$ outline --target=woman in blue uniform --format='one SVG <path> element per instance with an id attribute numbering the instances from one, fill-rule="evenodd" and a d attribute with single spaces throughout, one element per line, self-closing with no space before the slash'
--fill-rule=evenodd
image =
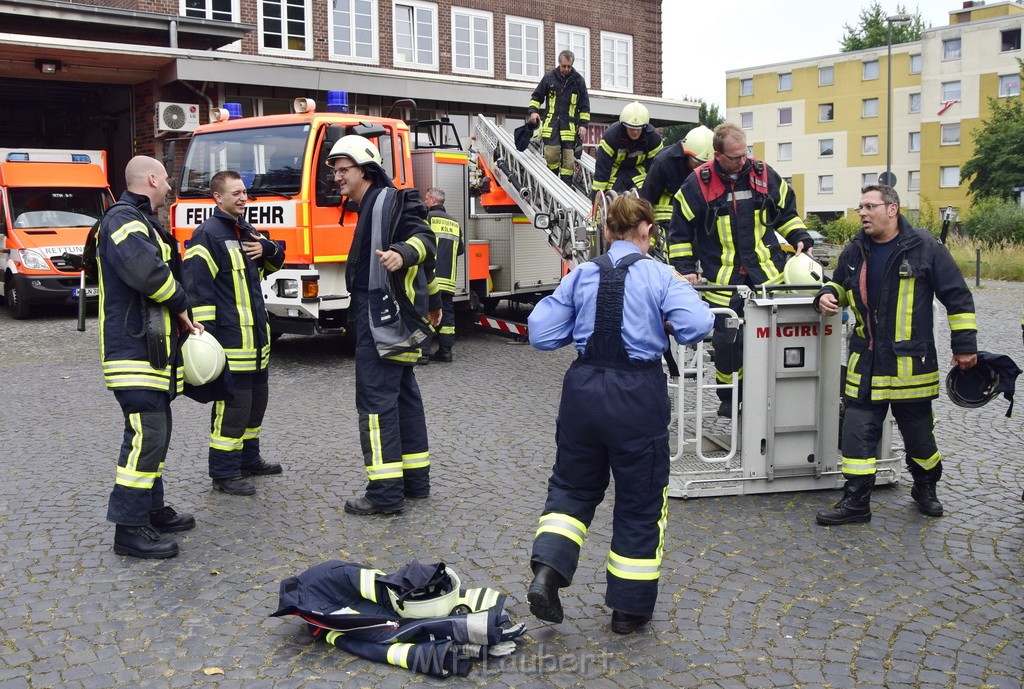
<path id="1" fill-rule="evenodd" d="M 565 374 L 556 432 L 557 454 L 530 561 L 535 576 L 527 591 L 532 613 L 541 620 L 560 623 L 564 617 L 557 589 L 570 585 L 590 522 L 608 487 L 610 474 L 616 478 L 612 541 L 607 561 L 606 603 L 612 610 L 611 630 L 625 635 L 649 622 L 655 605 L 667 514 L 670 403 L 660 357 L 669 348 L 668 332 L 682 345 L 703 340 L 713 327 L 714 316 L 685 279 L 666 264 L 646 259 L 654 217 L 650 203 L 632 196 L 620 196 L 611 201 L 604 230 L 608 253 L 570 272 L 553 294 L 540 301 L 528 319 L 531 345 L 549 351 L 573 343 L 580 354 Z"/>

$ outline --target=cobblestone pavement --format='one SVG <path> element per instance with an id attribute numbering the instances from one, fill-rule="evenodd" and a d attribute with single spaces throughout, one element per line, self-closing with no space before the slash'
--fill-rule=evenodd
<path id="1" fill-rule="evenodd" d="M 0 688 L 192 687 L 302 689 L 334 687 L 647 687 L 880 687 L 1020 689 L 1024 672 L 1024 511 L 1023 410 L 1008 420 L 1002 398 L 974 411 L 954 407 L 943 397 L 935 406 L 946 471 L 938 490 L 948 512 L 941 520 L 924 517 L 913 507 L 907 482 L 876 492 L 874 520 L 866 525 L 826 528 L 813 524 L 813 513 L 836 499 L 833 491 L 671 501 L 659 603 L 650 630 L 626 637 L 611 634 L 603 601 L 604 560 L 610 535 L 610 505 L 599 509 L 575 583 L 565 591 L 566 622 L 551 626 L 531 618 L 525 600 L 529 550 L 553 455 L 555 409 L 570 351 L 541 353 L 497 336 L 461 329 L 454 364 L 418 368 L 431 430 L 434 493 L 399 516 L 362 518 L 345 515 L 341 504 L 364 487 L 353 398 L 353 361 L 334 337 L 283 338 L 274 346 L 271 403 L 263 433 L 264 454 L 286 466 L 283 476 L 258 478 L 259 494 L 251 498 L 213 494 L 205 472 L 207 409 L 185 398 L 174 402 L 174 434 L 165 473 L 170 504 L 195 514 L 199 528 L 178 536 L 182 554 L 168 561 L 145 561 L 112 554 L 113 526 L 103 520 L 123 421 L 112 395 L 101 386 L 95 317 L 84 334 L 77 333 L 72 312 L 57 311 L 26 322 L 0 317 Z M 279 580 L 330 558 L 361 562 L 389 571 L 413 559 L 451 563 L 466 583 L 495 586 L 511 593 L 510 614 L 529 625 L 515 656 L 476 667 L 468 678 L 436 680 L 359 659 L 311 638 L 296 618 L 273 619 Z M 1024 285 L 991 282 L 976 290 L 982 348 L 1023 359 L 1019 328 Z"/>

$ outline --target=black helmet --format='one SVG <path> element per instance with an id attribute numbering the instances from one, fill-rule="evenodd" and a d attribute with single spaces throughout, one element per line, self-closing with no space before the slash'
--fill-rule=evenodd
<path id="1" fill-rule="evenodd" d="M 979 360 L 975 366 L 966 370 L 962 370 L 958 367 L 952 368 L 946 376 L 946 390 L 951 400 L 958 406 L 969 408 L 977 408 L 983 406 L 996 396 L 1000 378 L 995 369 L 986 362 Z"/>

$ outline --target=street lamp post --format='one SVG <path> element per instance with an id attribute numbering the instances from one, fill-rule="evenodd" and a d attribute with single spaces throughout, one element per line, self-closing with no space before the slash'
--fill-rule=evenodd
<path id="1" fill-rule="evenodd" d="M 893 24 L 903 24 L 911 22 L 913 18 L 910 14 L 898 14 L 886 17 L 887 27 L 887 124 L 886 147 L 886 160 L 885 183 L 894 187 L 891 169 L 892 155 L 892 28 Z"/>

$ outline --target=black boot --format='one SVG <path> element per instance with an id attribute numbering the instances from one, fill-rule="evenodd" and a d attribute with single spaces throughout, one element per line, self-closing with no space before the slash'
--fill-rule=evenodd
<path id="1" fill-rule="evenodd" d="M 528 588 L 527 597 L 530 604 L 530 612 L 540 620 L 556 623 L 562 622 L 564 618 L 563 610 L 559 598 L 558 589 L 566 586 L 567 582 L 553 567 L 538 563 L 535 567 L 535 576 Z"/>
<path id="2" fill-rule="evenodd" d="M 450 363 L 453 361 L 452 349 L 448 347 L 440 347 L 437 351 L 430 355 L 429 358 L 432 361 Z"/>
<path id="3" fill-rule="evenodd" d="M 618 634 L 630 634 L 646 624 L 652 619 L 652 615 L 640 615 L 622 612 L 623 611 L 613 610 L 611 618 L 611 627 L 612 631 Z"/>
<path id="4" fill-rule="evenodd" d="M 848 478 L 843 489 L 843 495 L 835 505 L 833 509 L 820 511 L 816 516 L 817 523 L 823 525 L 838 525 L 852 523 L 869 522 L 871 518 L 870 503 L 870 494 L 875 481 L 875 474 L 864 476 L 859 476 Z"/>
<path id="5" fill-rule="evenodd" d="M 150 525 L 138 526 L 127 526 L 118 524 L 115 528 L 115 534 L 113 550 L 117 554 L 149 559 L 159 559 L 175 557 L 178 553 L 178 545 L 173 539 L 162 537 L 160 533 Z"/>
<path id="6" fill-rule="evenodd" d="M 179 513 L 168 505 L 154 510 L 150 510 L 150 525 L 162 533 L 172 533 L 186 531 L 195 528 L 196 522 L 193 515 L 185 513 Z"/>
<path id="7" fill-rule="evenodd" d="M 930 476 L 925 476 L 921 477 L 914 477 L 914 481 L 910 496 L 916 501 L 919 511 L 926 515 L 934 517 L 938 517 L 942 516 L 944 512 L 943 507 L 936 495 L 936 489 L 937 479 Z"/>

